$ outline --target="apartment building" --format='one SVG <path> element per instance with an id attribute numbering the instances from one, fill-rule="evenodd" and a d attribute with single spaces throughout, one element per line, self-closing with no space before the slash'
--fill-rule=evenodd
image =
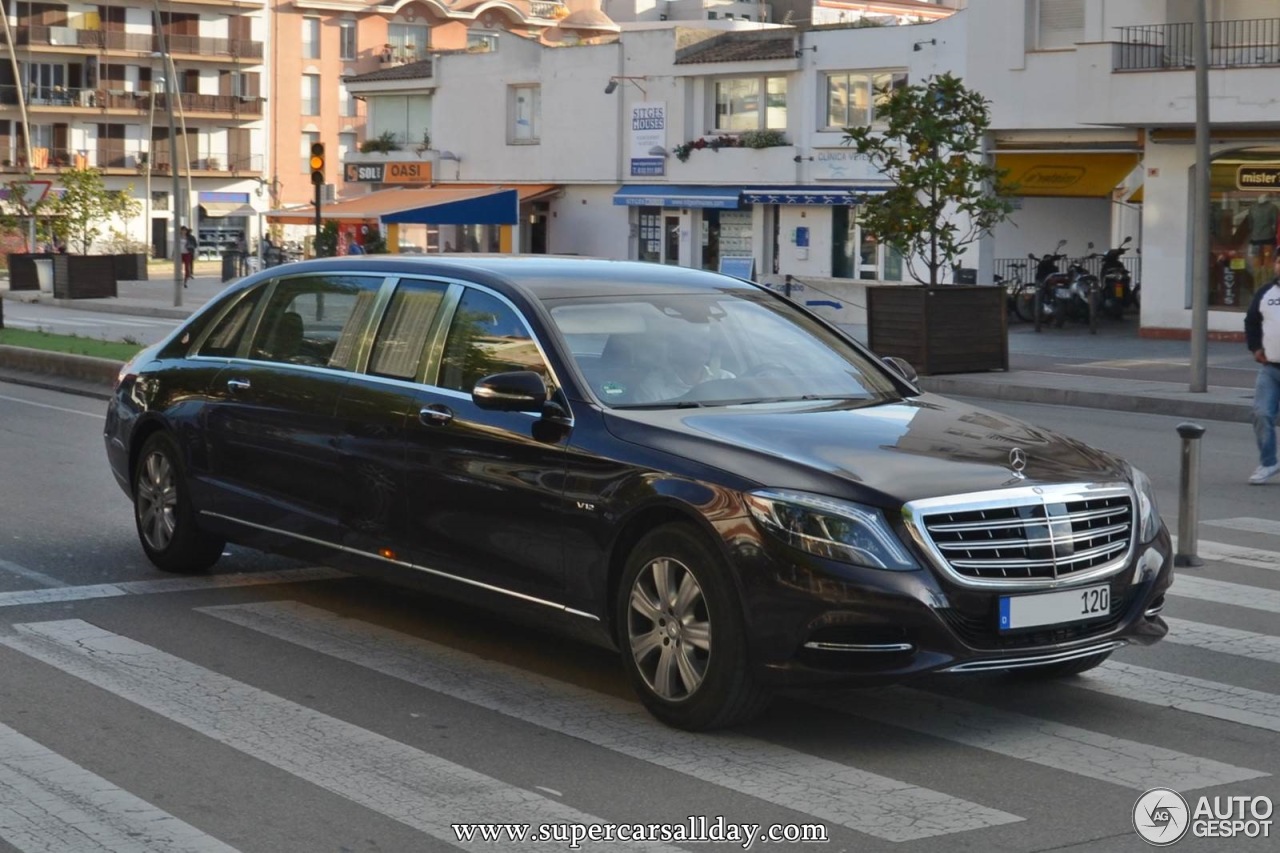
<path id="1" fill-rule="evenodd" d="M 450 51 L 480 53 L 496 50 L 501 39 L 530 39 L 558 24 L 570 15 L 570 7 L 558 0 L 505 0 L 501 2 L 401 0 L 383 3 L 366 0 L 269 0 L 273 20 L 270 113 L 272 136 L 270 189 L 273 209 L 300 208 L 312 203 L 315 194 L 308 162 L 312 143 L 326 145 L 326 182 L 321 195 L 326 202 L 367 192 L 369 182 L 348 181 L 340 165 L 358 156 L 362 143 L 380 139 L 380 151 L 397 150 L 412 158 L 412 149 L 424 145 L 423 131 L 430 121 L 429 102 L 395 82 L 407 78 L 401 69 L 425 61 L 431 54 Z M 388 98 L 374 126 L 370 122 L 361 93 L 346 84 L 349 78 L 387 84 Z M 306 215 L 273 217 L 285 239 L 302 243 L 311 232 Z M 419 172 L 421 181 L 429 181 L 430 175 Z"/>
<path id="2" fill-rule="evenodd" d="M 263 0 L 165 0 L 164 4 L 15 2 L 7 3 L 8 37 L 0 47 L 7 55 L 0 64 L 0 172 L 7 181 L 29 176 L 54 182 L 62 169 L 92 167 L 101 170 L 108 189 L 129 190 L 141 203 L 141 212 L 133 221 L 112 223 L 114 230 L 164 256 L 170 251 L 173 217 L 195 225 L 208 246 L 227 245 L 252 236 L 254 199 L 259 195 L 265 170 L 266 133 L 264 124 L 267 20 Z M 181 180 L 177 199 L 172 188 L 175 171 Z"/>

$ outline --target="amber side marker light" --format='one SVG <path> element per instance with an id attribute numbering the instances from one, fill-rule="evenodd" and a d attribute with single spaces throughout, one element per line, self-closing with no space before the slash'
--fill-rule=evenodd
<path id="1" fill-rule="evenodd" d="M 378 551 L 379 555 L 385 559 L 394 561 L 398 559 L 396 553 L 391 549 L 383 547 Z"/>

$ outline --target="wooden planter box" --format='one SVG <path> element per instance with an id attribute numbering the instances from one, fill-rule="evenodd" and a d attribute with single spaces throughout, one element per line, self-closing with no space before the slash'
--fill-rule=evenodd
<path id="1" fill-rule="evenodd" d="M 147 255 L 142 253 L 135 254 L 120 254 L 112 255 L 116 281 L 148 280 Z"/>
<path id="2" fill-rule="evenodd" d="M 868 346 L 880 356 L 896 356 L 906 360 L 922 375 L 1008 369 L 1008 341 L 1004 289 L 996 286 L 941 285 L 937 286 L 876 286 L 867 288 Z"/>
<path id="3" fill-rule="evenodd" d="M 115 276 L 114 255 L 101 255 L 55 254 L 54 259 L 53 298 L 69 299 L 117 297 L 117 281 Z"/>
<path id="4" fill-rule="evenodd" d="M 7 256 L 10 279 L 10 289 L 15 291 L 22 290 L 34 291 L 39 289 L 39 283 L 36 264 L 36 260 L 51 261 L 54 256 L 50 253 L 12 253 Z"/>

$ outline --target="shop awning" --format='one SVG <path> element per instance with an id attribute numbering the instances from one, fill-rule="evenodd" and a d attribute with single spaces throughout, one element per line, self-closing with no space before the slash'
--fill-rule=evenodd
<path id="1" fill-rule="evenodd" d="M 752 204 L 813 205 L 839 206 L 856 203 L 857 197 L 864 194 L 879 194 L 885 191 L 884 186 L 853 186 L 798 185 L 790 186 L 750 187 L 742 191 L 742 202 Z"/>
<path id="2" fill-rule="evenodd" d="M 994 155 L 996 168 L 1009 171 L 1004 180 L 1019 185 L 1013 194 L 1017 196 L 1044 196 L 1110 198 L 1113 192 L 1140 162 L 1139 152 L 998 152 Z"/>
<path id="3" fill-rule="evenodd" d="M 407 223 L 445 225 L 472 225 L 513 224 L 518 222 L 519 191 L 513 188 L 437 186 L 426 188 L 391 188 L 323 205 L 321 211 L 321 219 L 356 221 L 380 220 L 387 223 Z M 276 210 L 268 213 L 266 218 L 275 222 L 305 224 L 314 220 L 314 207 L 302 206 L 297 208 Z M 548 185 L 535 185 L 542 190 Z"/>
<path id="4" fill-rule="evenodd" d="M 235 202 L 210 202 L 200 202 L 200 207 L 204 217 L 209 218 L 232 217 L 251 217 L 256 216 L 258 212 L 251 205 Z"/>
<path id="5" fill-rule="evenodd" d="M 742 187 L 656 185 L 623 185 L 613 196 L 614 205 L 642 206 L 735 209 L 739 207 Z"/>

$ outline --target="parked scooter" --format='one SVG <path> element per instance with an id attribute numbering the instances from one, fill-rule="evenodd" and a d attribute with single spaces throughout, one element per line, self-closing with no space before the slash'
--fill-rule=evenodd
<path id="1" fill-rule="evenodd" d="M 1035 276 L 1035 305 L 1033 311 L 1037 332 L 1041 325 L 1052 322 L 1060 327 L 1065 319 L 1066 308 L 1071 298 L 1069 276 L 1059 268 L 1060 263 L 1066 256 L 1060 253 L 1068 241 L 1060 240 L 1052 253 L 1038 257 L 1032 253 L 1028 255 L 1029 259 L 1036 263 Z"/>
<path id="2" fill-rule="evenodd" d="M 1087 256 L 1075 259 L 1068 264 L 1066 274 L 1068 278 L 1067 297 L 1063 300 L 1059 288 L 1054 322 L 1055 326 L 1060 328 L 1068 318 L 1089 324 L 1091 332 L 1096 332 L 1096 317 L 1101 303 L 1100 282 L 1098 277 L 1090 272 L 1085 265 L 1085 260 L 1097 257 L 1094 252 Z M 1090 242 L 1087 248 L 1092 249 L 1094 245 Z"/>
<path id="3" fill-rule="evenodd" d="M 1136 294 L 1132 286 L 1130 274 L 1121 258 L 1132 238 L 1127 235 L 1119 246 L 1108 250 L 1102 257 L 1101 267 L 1102 289 L 1102 310 L 1117 319 L 1121 319 L 1125 310 L 1137 304 Z"/>

